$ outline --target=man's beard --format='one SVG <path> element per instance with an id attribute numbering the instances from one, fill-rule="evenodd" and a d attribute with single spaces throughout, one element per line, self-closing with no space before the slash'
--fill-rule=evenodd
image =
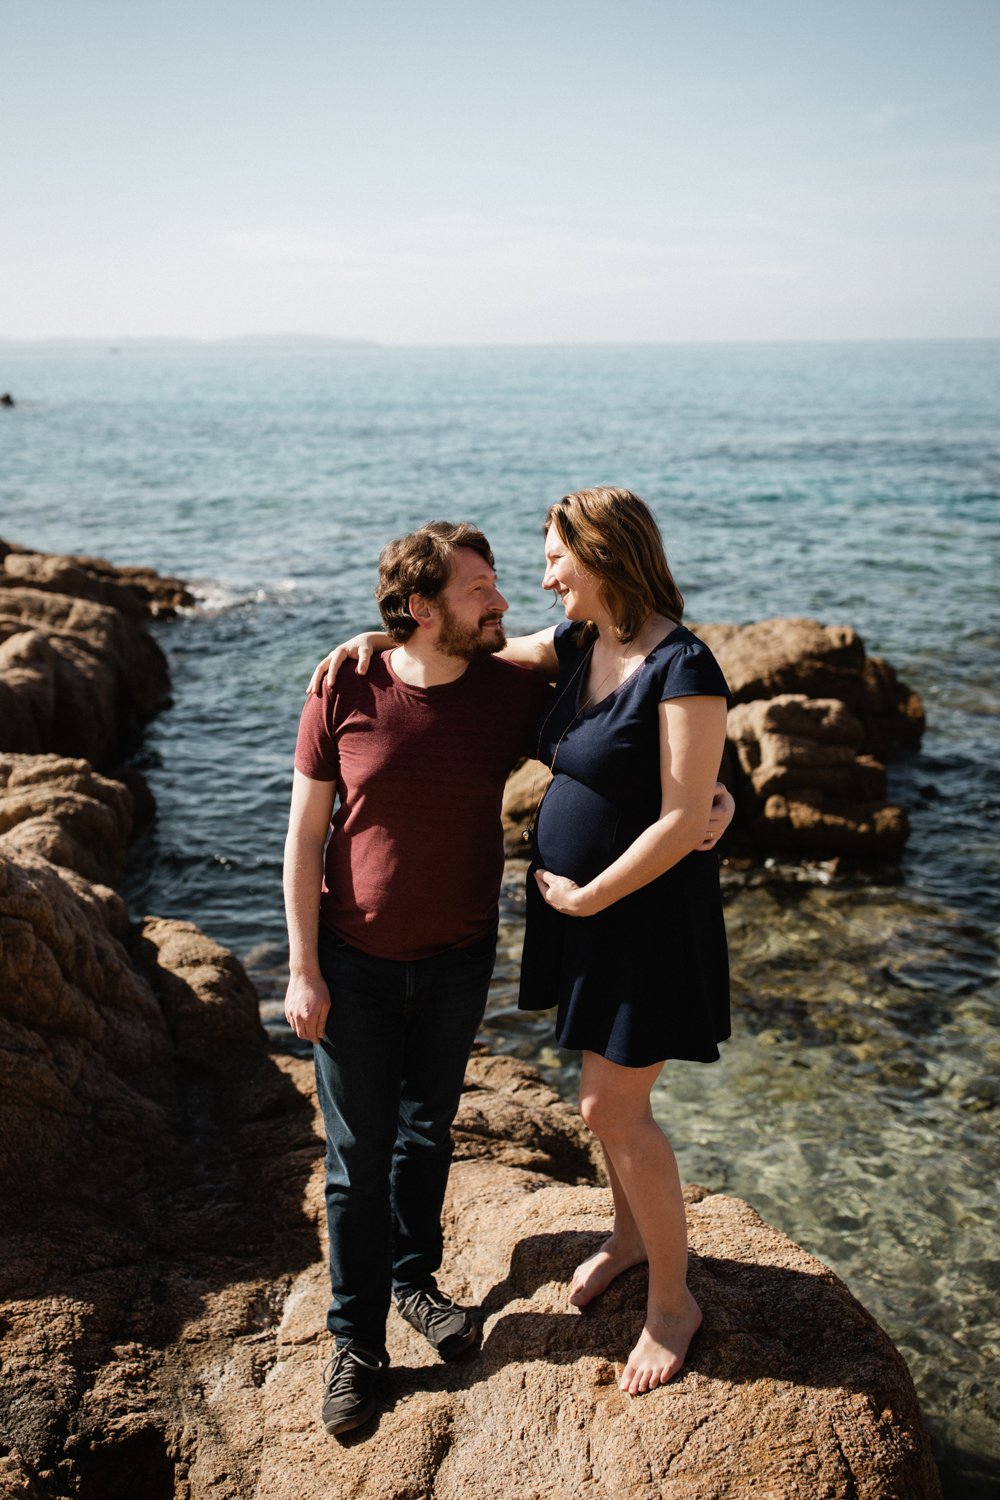
<path id="1" fill-rule="evenodd" d="M 506 638 L 499 617 L 495 613 L 484 615 L 477 627 L 470 627 L 460 624 L 447 605 L 441 602 L 440 607 L 441 626 L 436 645 L 439 651 L 449 656 L 470 660 L 479 655 L 490 655 L 502 650 L 506 644 Z M 488 635 L 484 634 L 485 622 L 497 620 L 498 628 L 491 630 Z"/>

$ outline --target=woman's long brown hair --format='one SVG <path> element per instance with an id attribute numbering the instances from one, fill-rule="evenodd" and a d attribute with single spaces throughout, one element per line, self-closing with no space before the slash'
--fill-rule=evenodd
<path id="1" fill-rule="evenodd" d="M 680 623 L 685 601 L 670 572 L 660 531 L 648 505 L 629 490 L 600 486 L 567 495 L 547 510 L 545 529 L 552 525 L 582 567 L 598 576 L 601 597 L 614 622 L 615 633 L 622 644 L 632 641 L 649 615 L 656 612 Z"/>

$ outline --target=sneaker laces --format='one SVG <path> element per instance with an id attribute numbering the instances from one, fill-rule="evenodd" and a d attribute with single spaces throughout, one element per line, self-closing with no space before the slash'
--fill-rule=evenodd
<path id="1" fill-rule="evenodd" d="M 338 1348 L 324 1370 L 324 1381 L 325 1393 L 328 1398 L 349 1392 L 352 1379 L 350 1360 L 374 1373 L 381 1369 L 383 1362 L 375 1356 L 349 1346 Z"/>
<path id="2" fill-rule="evenodd" d="M 457 1310 L 457 1305 L 452 1298 L 438 1291 L 421 1290 L 419 1289 L 398 1300 L 397 1307 L 404 1315 L 423 1305 L 422 1310 L 422 1319 L 430 1329 L 438 1327 Z"/>

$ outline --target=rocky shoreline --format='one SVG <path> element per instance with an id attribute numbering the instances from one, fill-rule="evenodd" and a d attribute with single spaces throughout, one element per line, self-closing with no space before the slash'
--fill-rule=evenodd
<path id="1" fill-rule="evenodd" d="M 707 1314 L 684 1375 L 662 1391 L 631 1402 L 617 1391 L 614 1357 L 627 1349 L 643 1304 L 643 1272 L 631 1271 L 586 1315 L 566 1308 L 565 1275 L 606 1231 L 610 1205 L 586 1130 L 529 1066 L 483 1052 L 472 1059 L 456 1133 L 456 1163 L 447 1206 L 448 1288 L 483 1309 L 482 1354 L 461 1367 L 438 1365 L 405 1323 L 392 1318 L 387 1399 L 377 1427 L 340 1444 L 324 1437 L 316 1413 L 327 1285 L 323 1241 L 321 1134 L 309 1064 L 266 1047 L 254 991 L 238 961 L 189 923 L 150 917 L 135 925 L 114 889 L 133 828 L 153 814 L 148 791 L 120 762 L 170 692 L 165 661 L 143 622 L 193 602 L 179 582 L 89 559 L 55 558 L 0 543 L 0 1320 L 0 1496 L 21 1500 L 125 1497 L 417 1497 L 697 1497 L 828 1495 L 935 1497 L 941 1494 L 908 1371 L 886 1336 L 834 1275 L 736 1199 L 688 1188 L 693 1286 Z M 740 800 L 736 849 L 786 848 L 889 859 L 905 837 L 905 814 L 887 806 L 876 769 L 890 746 L 919 733 L 920 706 L 884 665 L 870 663 L 856 635 L 803 622 L 764 622 L 757 627 L 702 627 L 735 689 L 730 774 Z"/>

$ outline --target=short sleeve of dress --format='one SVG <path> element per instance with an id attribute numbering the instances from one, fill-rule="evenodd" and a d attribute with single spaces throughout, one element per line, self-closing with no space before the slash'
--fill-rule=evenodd
<path id="1" fill-rule="evenodd" d="M 576 659 L 582 647 L 581 637 L 582 629 L 580 622 L 564 621 L 556 626 L 553 643 L 561 669 Z"/>
<path id="2" fill-rule="evenodd" d="M 730 701 L 731 695 L 723 673 L 711 651 L 689 632 L 685 632 L 688 639 L 666 654 L 661 668 L 658 694 L 660 701 L 691 696 L 720 696 Z"/>

